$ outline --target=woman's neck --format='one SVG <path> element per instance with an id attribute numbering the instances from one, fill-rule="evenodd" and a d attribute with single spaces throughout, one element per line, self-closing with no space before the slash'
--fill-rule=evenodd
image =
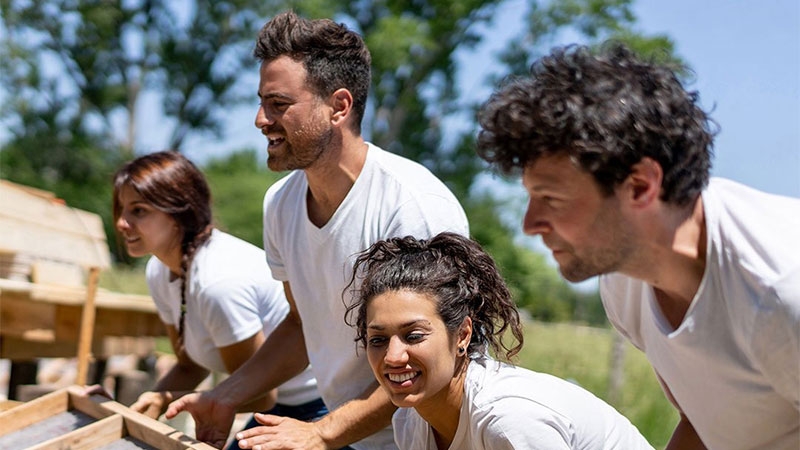
<path id="1" fill-rule="evenodd" d="M 462 367 L 454 377 L 449 385 L 429 400 L 415 408 L 422 418 L 432 427 L 438 450 L 447 450 L 453 442 L 458 427 L 464 393 L 464 386 L 467 369 L 469 365 L 469 359 L 465 359 Z"/>

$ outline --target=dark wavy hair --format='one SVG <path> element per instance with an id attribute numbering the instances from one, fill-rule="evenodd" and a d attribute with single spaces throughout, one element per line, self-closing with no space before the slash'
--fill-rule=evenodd
<path id="1" fill-rule="evenodd" d="M 315 93 L 322 98 L 326 98 L 340 88 L 345 88 L 354 96 L 355 130 L 360 133 L 371 80 L 371 56 L 361 36 L 344 25 L 325 19 L 310 20 L 299 17 L 292 10 L 275 16 L 263 26 L 258 36 L 253 55 L 261 61 L 271 61 L 284 55 L 302 63 L 307 72 L 307 81 Z"/>
<path id="2" fill-rule="evenodd" d="M 186 274 L 196 251 L 210 236 L 212 229 L 211 193 L 205 178 L 202 173 L 192 162 L 176 151 L 163 151 L 144 155 L 125 164 L 115 173 L 112 206 L 114 224 L 119 220 L 122 210 L 120 199 L 122 187 L 129 186 L 149 204 L 156 209 L 171 216 L 177 223 L 182 233 L 181 286 L 182 305 L 185 306 Z M 179 336 L 183 337 L 184 309 L 183 307 L 178 328 Z"/>
<path id="3" fill-rule="evenodd" d="M 622 44 L 609 42 L 598 55 L 582 45 L 558 48 L 532 65 L 530 76 L 511 78 L 483 104 L 478 114 L 481 130 L 478 135 L 477 150 L 479 156 L 506 174 L 517 172 L 544 155 L 568 154 L 579 167 L 591 174 L 605 193 L 610 194 L 630 174 L 632 166 L 646 156 L 660 163 L 664 174 L 661 195 L 663 201 L 684 206 L 697 197 L 708 182 L 716 125 L 698 105 L 699 93 L 686 91 L 673 70 L 666 66 L 641 60 Z"/>
<path id="4" fill-rule="evenodd" d="M 388 291 L 406 290 L 429 295 L 436 299 L 438 313 L 450 333 L 456 333 L 466 316 L 472 317 L 473 329 L 467 355 L 485 355 L 489 346 L 497 354 L 504 353 L 507 360 L 511 358 L 522 348 L 523 336 L 518 311 L 509 291 L 493 260 L 476 241 L 454 233 L 444 232 L 428 240 L 414 238 L 410 236 L 379 241 L 358 255 L 349 288 L 354 287 L 353 301 L 347 308 L 345 321 L 357 331 L 356 342 L 366 346 L 366 312 L 369 302 L 377 296 Z M 510 347 L 502 338 L 507 329 L 511 331 L 517 345 Z M 359 288 L 354 288 L 358 278 L 361 282 Z"/>

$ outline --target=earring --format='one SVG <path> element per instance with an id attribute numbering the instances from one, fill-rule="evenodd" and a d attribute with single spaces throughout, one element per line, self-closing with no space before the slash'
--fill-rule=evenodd
<path id="1" fill-rule="evenodd" d="M 458 354 L 459 356 L 463 356 L 466 352 L 466 348 L 462 347 L 459 347 L 458 350 Z"/>

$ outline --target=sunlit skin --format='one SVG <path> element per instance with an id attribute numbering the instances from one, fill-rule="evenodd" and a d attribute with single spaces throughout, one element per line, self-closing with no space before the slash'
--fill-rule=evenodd
<path id="1" fill-rule="evenodd" d="M 546 246 L 550 249 L 562 275 L 571 282 L 579 282 L 594 276 L 619 270 L 634 250 L 633 228 L 624 220 L 616 195 L 605 196 L 591 175 L 581 170 L 565 155 L 541 157 L 524 169 L 522 181 L 529 195 L 529 201 L 523 222 L 523 229 L 526 234 L 541 236 Z"/>
<path id="2" fill-rule="evenodd" d="M 367 311 L 367 357 L 374 374 L 397 407 L 413 407 L 434 429 L 435 434 L 443 435 L 446 441 L 452 440 L 457 426 L 463 394 L 464 377 L 467 365 L 466 357 L 457 355 L 459 345 L 466 348 L 471 334 L 471 321 L 467 318 L 457 334 L 448 332 L 436 309 L 436 301 L 428 295 L 406 290 L 386 292 L 369 300 Z"/>
<path id="3" fill-rule="evenodd" d="M 173 273 L 180 274 L 181 250 L 180 244 L 182 235 L 178 224 L 170 215 L 155 208 L 141 197 L 135 190 L 127 184 L 120 189 L 119 200 L 121 207 L 120 215 L 115 225 L 123 240 L 128 254 L 133 257 L 140 257 L 152 254 L 167 265 Z"/>
<path id="4" fill-rule="evenodd" d="M 302 63 L 296 61 L 287 56 L 281 56 L 273 60 L 263 62 L 260 69 L 260 79 L 258 93 L 260 101 L 254 124 L 268 140 L 268 167 L 274 171 L 305 169 L 313 166 L 321 157 L 333 138 L 333 133 L 330 117 L 333 111 L 306 84 L 306 71 Z"/>

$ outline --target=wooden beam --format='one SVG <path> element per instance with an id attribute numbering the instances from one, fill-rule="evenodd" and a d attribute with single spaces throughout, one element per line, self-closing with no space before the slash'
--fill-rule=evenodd
<path id="1" fill-rule="evenodd" d="M 4 435 L 19 430 L 56 414 L 67 411 L 69 402 L 68 392 L 61 390 L 43 396 L 39 398 L 34 402 L 28 402 L 6 411 L 0 413 L 0 435 Z"/>
<path id="2" fill-rule="evenodd" d="M 76 380 L 76 384 L 81 385 L 86 385 L 88 368 L 91 356 L 91 347 L 93 339 L 95 315 L 95 298 L 100 270 L 97 266 L 89 269 L 89 275 L 86 292 L 87 292 L 86 302 L 83 306 L 77 357 L 78 361 Z"/>
<path id="3" fill-rule="evenodd" d="M 122 438 L 124 436 L 123 427 L 123 420 L 121 416 L 110 416 L 101 420 L 84 426 L 58 437 L 51 439 L 29 448 L 29 450 L 89 450 L 104 446 Z"/>

